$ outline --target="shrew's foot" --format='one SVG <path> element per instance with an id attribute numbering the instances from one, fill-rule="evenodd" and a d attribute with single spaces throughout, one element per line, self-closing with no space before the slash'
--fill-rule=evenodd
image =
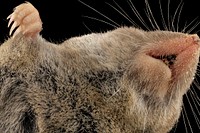
<path id="1" fill-rule="evenodd" d="M 30 3 L 28 2 L 21 4 L 14 9 L 13 13 L 9 15 L 7 19 L 9 19 L 8 26 L 9 27 L 11 26 L 10 30 L 9 35 L 12 35 L 12 33 L 14 38 L 17 34 L 21 33 L 26 36 L 28 37 L 32 37 L 32 38 L 38 35 L 42 29 L 42 22 L 40 18 L 38 10 Z"/>

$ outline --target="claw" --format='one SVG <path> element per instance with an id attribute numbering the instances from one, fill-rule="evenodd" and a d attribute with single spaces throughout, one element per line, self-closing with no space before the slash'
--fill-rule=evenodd
<path id="1" fill-rule="evenodd" d="M 11 35 L 14 29 L 18 26 L 19 26 L 18 22 L 16 21 L 15 21 L 12 26 L 10 30 L 9 36 L 10 35 Z"/>
<path id="2" fill-rule="evenodd" d="M 10 19 L 8 23 L 8 27 L 10 27 L 10 25 L 14 20 L 14 18 L 12 14 L 10 15 Z"/>
<path id="3" fill-rule="evenodd" d="M 13 37 L 14 39 L 15 37 L 15 36 L 21 32 L 21 27 L 17 27 L 19 28 L 14 32 Z"/>
<path id="4" fill-rule="evenodd" d="M 7 18 L 7 20 L 10 19 L 10 18 L 12 14 L 10 14 Z"/>
<path id="5" fill-rule="evenodd" d="M 13 33 L 13 39 L 17 34 L 21 33 L 20 32 L 27 37 L 33 37 L 39 34 L 39 33 L 42 29 L 42 23 L 38 12 L 36 8 L 28 2 L 27 2 L 18 6 L 14 9 L 13 13 L 8 16 L 7 19 L 9 20 L 8 25 L 8 27 L 10 27 L 9 35 L 11 36 Z"/>

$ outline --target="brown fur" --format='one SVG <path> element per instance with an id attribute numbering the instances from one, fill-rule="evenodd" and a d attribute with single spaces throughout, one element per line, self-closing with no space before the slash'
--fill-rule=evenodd
<path id="1" fill-rule="evenodd" d="M 148 66 L 148 57 L 141 53 L 153 43 L 154 44 L 160 40 L 165 41 L 172 40 L 177 38 L 181 39 L 187 36 L 186 34 L 161 31 L 147 32 L 133 28 L 123 27 L 105 33 L 91 34 L 66 40 L 63 44 L 57 45 L 47 42 L 40 35 L 33 40 L 24 36 L 19 34 L 15 38 L 8 39 L 5 43 L 0 46 L 0 98 L 1 102 L 0 111 L 0 133 L 59 133 L 63 132 L 84 133 L 144 133 L 165 133 L 169 131 L 178 120 L 180 114 L 182 103 L 182 96 L 187 90 L 192 81 L 196 69 L 198 58 L 198 52 L 194 58 L 193 64 L 190 64 L 190 75 L 182 74 L 183 79 L 177 80 L 176 84 L 166 82 L 166 76 L 163 72 L 164 65 L 152 64 Z M 167 90 L 167 92 L 160 96 L 159 90 Z"/>

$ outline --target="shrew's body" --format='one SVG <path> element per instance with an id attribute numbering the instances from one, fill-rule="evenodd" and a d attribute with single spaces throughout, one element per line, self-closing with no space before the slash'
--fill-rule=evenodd
<path id="1" fill-rule="evenodd" d="M 58 45 L 45 41 L 39 34 L 42 28 L 41 22 L 38 11 L 29 3 L 24 3 L 17 7 L 14 13 L 9 16 L 10 22 L 14 21 L 12 30 L 19 25 L 13 37 L 4 42 L 0 47 L 0 133 L 65 133 L 63 132 L 81 133 L 167 133 L 178 120 L 180 114 L 182 103 L 182 97 L 187 91 L 192 81 L 196 71 L 199 55 L 199 39 L 197 35 L 191 35 L 166 31 L 150 31 L 148 32 L 131 27 L 122 27 L 105 33 L 91 34 L 72 38 Z"/>

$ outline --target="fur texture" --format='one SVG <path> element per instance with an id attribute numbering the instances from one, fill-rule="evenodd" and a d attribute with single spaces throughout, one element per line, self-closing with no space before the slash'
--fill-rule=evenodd
<path id="1" fill-rule="evenodd" d="M 165 31 L 158 31 L 148 32 L 130 27 L 123 27 L 104 33 L 91 34 L 72 38 L 58 45 L 45 41 L 41 36 L 31 39 L 20 34 L 13 38 L 8 39 L 5 43 L 0 46 L 0 133 L 62 133 L 66 132 L 79 133 L 159 133 L 165 133 L 169 131 L 177 121 L 180 114 L 182 103 L 182 97 L 189 87 L 193 79 L 196 70 L 199 54 L 197 49 L 192 56 L 187 56 L 187 65 L 182 67 L 190 69 L 178 69 L 182 72 L 173 77 L 169 68 L 163 62 L 148 55 L 149 52 L 171 40 L 171 44 L 185 40 L 191 36 L 185 34 Z"/>

